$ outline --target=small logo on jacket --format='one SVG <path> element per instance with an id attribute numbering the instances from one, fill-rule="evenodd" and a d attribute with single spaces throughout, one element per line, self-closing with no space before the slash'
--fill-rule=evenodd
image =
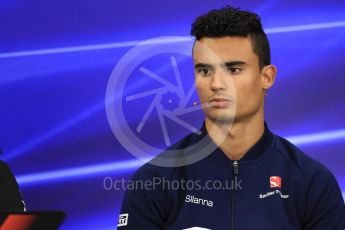
<path id="1" fill-rule="evenodd" d="M 270 188 L 281 188 L 282 184 L 282 182 L 281 177 L 277 176 L 271 176 L 270 179 Z"/>
<path id="2" fill-rule="evenodd" d="M 123 226 L 127 226 L 128 220 L 128 213 L 123 213 L 125 214 L 121 214 L 119 215 L 117 227 Z"/>
<path id="3" fill-rule="evenodd" d="M 262 199 L 267 198 L 271 196 L 279 195 L 282 199 L 286 199 L 289 198 L 289 194 L 283 194 L 280 189 L 282 188 L 282 180 L 280 176 L 270 176 L 269 179 L 270 184 L 270 188 L 276 188 L 275 190 L 260 194 L 259 193 L 259 198 Z"/>
<path id="4" fill-rule="evenodd" d="M 210 200 L 198 198 L 192 195 L 193 196 L 189 195 L 186 195 L 185 200 L 186 203 L 193 203 L 195 204 L 209 207 L 213 207 L 214 204 L 212 200 Z"/>

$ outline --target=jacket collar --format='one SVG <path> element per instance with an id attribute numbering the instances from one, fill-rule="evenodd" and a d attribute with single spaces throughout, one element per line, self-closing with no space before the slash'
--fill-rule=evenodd
<path id="1" fill-rule="evenodd" d="M 250 162 L 258 160 L 262 158 L 271 146 L 273 142 L 273 139 L 274 135 L 269 129 L 266 122 L 264 122 L 264 132 L 257 142 L 249 149 L 239 161 L 240 162 Z M 233 161 L 226 156 L 226 155 L 219 147 L 215 146 L 215 150 L 206 158 L 213 160 L 218 161 L 225 163 L 230 163 Z M 199 136 L 199 138 L 207 138 L 212 145 L 216 145 L 211 139 L 208 134 L 205 126 L 205 122 L 204 122 L 201 129 L 199 130 L 202 132 Z"/>

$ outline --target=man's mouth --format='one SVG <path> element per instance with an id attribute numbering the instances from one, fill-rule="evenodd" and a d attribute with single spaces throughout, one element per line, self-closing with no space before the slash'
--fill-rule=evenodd
<path id="1" fill-rule="evenodd" d="M 232 101 L 228 99 L 224 98 L 214 98 L 210 100 L 209 103 L 211 107 L 223 108 L 228 107 L 231 103 L 232 105 Z"/>

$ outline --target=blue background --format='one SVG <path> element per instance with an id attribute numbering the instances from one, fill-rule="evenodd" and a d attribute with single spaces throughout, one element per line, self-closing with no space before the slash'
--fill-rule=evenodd
<path id="1" fill-rule="evenodd" d="M 105 94 L 108 81 L 115 66 L 122 57 L 140 41 L 161 36 L 180 36 L 189 37 L 190 25 L 195 17 L 212 9 L 229 4 L 259 13 L 271 43 L 272 61 L 278 68 L 277 82 L 269 92 L 266 103 L 266 119 L 272 131 L 291 140 L 310 156 L 320 161 L 334 173 L 343 191 L 345 191 L 345 118 L 345 75 L 345 2 L 332 0 L 280 1 L 213 1 L 209 0 L 177 1 L 112 1 L 108 0 L 90 1 L 1 0 L 0 5 L 0 146 L 4 151 L 1 158 L 9 163 L 17 179 L 29 210 L 46 210 L 57 209 L 64 210 L 68 216 L 61 229 L 113 229 L 116 225 L 123 192 L 104 189 L 104 178 L 108 176 L 114 180 L 129 177 L 142 163 L 129 153 L 114 136 L 108 122 L 105 106 Z M 129 78 L 123 96 L 139 93 L 160 85 L 141 74 L 137 68 Z M 157 116 L 153 114 L 139 136 L 152 146 L 165 147 Z M 169 60 L 170 54 L 163 54 L 144 61 L 142 65 L 168 79 L 173 79 L 173 72 Z M 130 127 L 134 130 L 151 101 L 149 97 L 140 101 L 123 104 Z M 176 57 L 185 86 L 189 88 L 193 78 L 190 58 L 177 53 Z M 169 133 L 173 142 L 189 132 L 169 122 Z M 203 113 L 197 112 L 192 117 L 193 125 L 200 127 Z M 170 106 L 167 102 L 163 101 L 162 106 Z"/>

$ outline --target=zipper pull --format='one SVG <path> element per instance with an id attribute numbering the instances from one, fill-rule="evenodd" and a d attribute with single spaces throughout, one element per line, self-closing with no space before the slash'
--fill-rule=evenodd
<path id="1" fill-rule="evenodd" d="M 238 165 L 238 161 L 234 160 L 236 161 L 233 161 L 233 171 L 234 175 L 238 175 L 239 173 Z"/>

